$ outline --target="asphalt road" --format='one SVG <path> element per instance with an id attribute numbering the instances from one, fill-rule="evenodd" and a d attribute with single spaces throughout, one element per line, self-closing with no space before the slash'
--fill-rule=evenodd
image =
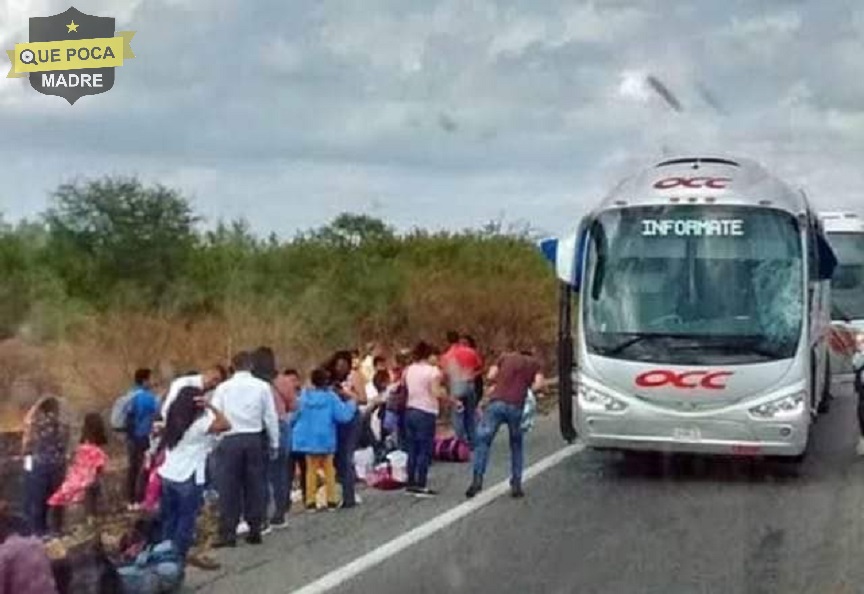
<path id="1" fill-rule="evenodd" d="M 186 591 L 197 591 L 203 594 L 287 594 L 343 566 L 351 561 L 433 519 L 464 502 L 464 493 L 471 479 L 469 464 L 435 463 L 430 472 L 430 485 L 440 491 L 440 496 L 430 500 L 419 500 L 400 491 L 388 492 L 365 489 L 361 490 L 362 504 L 355 509 L 326 513 L 310 514 L 295 510 L 290 516 L 288 528 L 265 537 L 264 547 L 252 547 L 242 544 L 236 549 L 219 552 L 216 558 L 224 565 L 221 571 L 208 573 L 191 570 L 187 578 Z M 527 453 L 528 463 L 548 456 L 564 445 L 557 431 L 557 417 L 538 418 L 537 428 L 528 435 Z M 499 439 L 490 461 L 489 484 L 503 480 L 508 476 L 509 462 L 506 439 Z"/>
<path id="2" fill-rule="evenodd" d="M 564 461 L 529 483 L 525 501 L 501 498 L 462 521 L 400 553 L 385 564 L 354 579 L 337 590 L 341 594 L 385 594 L 463 592 L 527 592 L 592 594 L 797 593 L 826 594 L 864 592 L 864 462 L 855 458 L 855 402 L 847 390 L 834 389 L 838 396 L 830 413 L 819 421 L 811 455 L 796 472 L 784 465 L 735 460 L 649 457 L 625 461 L 620 455 L 585 452 Z"/>
<path id="3" fill-rule="evenodd" d="M 527 499 L 517 501 L 504 496 L 343 584 L 333 592 L 344 594 L 409 594 L 459 592 L 524 592 L 602 594 L 802 593 L 827 594 L 864 592 L 864 462 L 855 456 L 855 402 L 849 390 L 834 389 L 837 396 L 830 413 L 818 422 L 810 457 L 799 467 L 746 460 L 646 457 L 628 460 L 617 454 L 578 453 L 526 484 Z M 435 464 L 431 479 L 442 495 L 435 500 L 418 500 L 402 493 L 364 492 L 364 504 L 355 510 L 316 515 L 294 514 L 289 529 L 266 538 L 265 547 L 243 547 L 219 554 L 225 569 L 214 574 L 191 572 L 188 587 L 205 593 L 288 594 L 462 504 L 470 472 L 465 464 Z M 562 448 L 555 418 L 541 419 L 529 440 L 529 464 Z M 488 484 L 507 478 L 506 440 L 500 436 L 493 456 Z"/>

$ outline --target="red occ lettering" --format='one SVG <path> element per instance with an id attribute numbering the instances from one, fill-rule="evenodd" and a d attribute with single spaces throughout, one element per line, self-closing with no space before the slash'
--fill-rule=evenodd
<path id="1" fill-rule="evenodd" d="M 676 177 L 670 177 L 657 181 L 654 185 L 654 189 L 669 189 L 681 187 L 691 189 L 725 189 L 732 179 L 725 177 L 694 177 L 690 178 Z"/>
<path id="2" fill-rule="evenodd" d="M 715 371 L 700 371 L 679 373 L 671 370 L 651 370 L 637 376 L 635 382 L 637 386 L 644 388 L 657 388 L 670 386 L 676 389 L 695 389 L 700 388 L 710 390 L 723 390 L 727 387 L 724 380 L 733 375 L 733 372 Z"/>

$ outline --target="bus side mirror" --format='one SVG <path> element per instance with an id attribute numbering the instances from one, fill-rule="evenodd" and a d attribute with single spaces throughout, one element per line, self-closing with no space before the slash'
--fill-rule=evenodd
<path id="1" fill-rule="evenodd" d="M 541 241 L 539 245 L 541 253 L 553 266 L 558 280 L 568 285 L 571 291 L 578 293 L 580 289 L 582 274 L 582 263 L 584 259 L 584 248 L 587 235 L 587 230 L 580 226 L 580 232 L 559 238 L 551 238 Z"/>

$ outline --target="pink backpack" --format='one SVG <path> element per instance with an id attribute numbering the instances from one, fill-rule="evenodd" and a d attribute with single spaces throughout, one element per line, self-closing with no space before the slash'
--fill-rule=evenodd
<path id="1" fill-rule="evenodd" d="M 467 443 L 455 437 L 448 437 L 446 438 L 435 438 L 433 454 L 433 459 L 438 461 L 451 462 L 469 462 L 471 454 L 470 449 Z"/>
<path id="2" fill-rule="evenodd" d="M 159 467 L 164 463 L 165 455 L 164 451 L 159 453 L 156 459 L 149 469 L 148 478 L 143 505 L 144 509 L 149 512 L 154 512 L 159 509 L 162 487 L 162 481 L 158 471 Z"/>
<path id="3" fill-rule="evenodd" d="M 367 484 L 376 489 L 388 491 L 402 489 L 405 485 L 405 483 L 396 479 L 393 474 L 392 465 L 388 462 L 384 462 L 375 467 L 370 473 L 367 478 Z"/>

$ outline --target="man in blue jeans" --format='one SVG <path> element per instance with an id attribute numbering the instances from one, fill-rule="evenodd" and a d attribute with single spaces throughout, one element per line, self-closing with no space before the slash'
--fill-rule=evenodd
<path id="1" fill-rule="evenodd" d="M 484 407 L 483 418 L 477 431 L 473 470 L 473 480 L 465 496 L 472 498 L 482 490 L 484 477 L 487 467 L 490 448 L 500 426 L 506 424 L 508 428 L 511 456 L 511 495 L 515 498 L 525 497 L 522 489 L 523 453 L 523 444 L 522 417 L 528 390 L 532 389 L 535 393 L 542 391 L 546 382 L 541 370 L 541 364 L 534 354 L 533 350 L 518 352 L 514 349 L 509 349 L 490 369 L 488 378 L 492 388 L 488 405 Z"/>

